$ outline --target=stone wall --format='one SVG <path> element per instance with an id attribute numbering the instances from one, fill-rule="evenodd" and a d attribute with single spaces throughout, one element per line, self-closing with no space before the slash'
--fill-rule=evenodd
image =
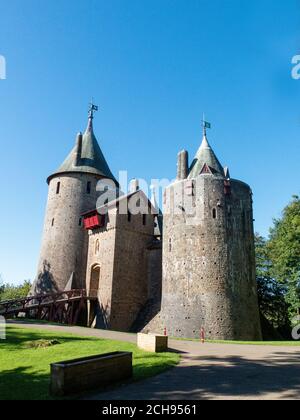
<path id="1" fill-rule="evenodd" d="M 104 227 L 89 232 L 89 239 L 88 256 L 86 276 L 86 286 L 88 293 L 97 295 L 98 299 L 98 304 L 89 304 L 89 325 L 92 325 L 93 327 L 106 328 L 110 327 L 111 317 L 111 307 L 115 256 L 116 238 L 116 209 L 112 209 L 109 213 Z M 92 272 L 99 267 L 98 287 L 95 290 L 95 285 L 91 285 Z"/>
<path id="2" fill-rule="evenodd" d="M 96 200 L 99 195 L 96 191 L 96 185 L 99 177 L 92 175 L 76 173 L 57 176 L 51 179 L 49 186 L 48 200 L 44 225 L 44 229 L 39 263 L 38 268 L 38 275 L 34 287 L 34 292 L 43 292 L 59 290 L 64 290 L 73 272 L 74 276 L 73 287 L 80 288 L 85 288 L 85 281 L 87 254 L 88 238 L 87 232 L 80 223 L 81 214 L 96 207 Z M 91 193 L 87 194 L 87 183 L 91 181 Z M 57 193 L 58 184 L 60 182 L 59 193 Z"/>
<path id="3" fill-rule="evenodd" d="M 239 181 L 231 180 L 230 188 L 225 191 L 223 178 L 210 175 L 202 175 L 197 180 L 176 182 L 169 187 L 166 192 L 164 215 L 162 312 L 149 326 L 152 331 L 161 331 L 166 327 L 169 335 L 188 338 L 199 337 L 200 329 L 204 328 L 208 339 L 238 339 L 253 340 L 261 338 L 256 289 L 252 202 L 252 195 L 249 186 Z"/>
<path id="4" fill-rule="evenodd" d="M 159 240 L 155 240 L 147 247 L 147 268 L 148 290 L 148 300 L 150 300 L 157 305 L 161 305 L 162 283 L 162 242 Z"/>
<path id="5" fill-rule="evenodd" d="M 148 291 L 146 304 L 143 306 L 131 328 L 131 332 L 139 332 L 144 330 L 152 319 L 159 313 L 161 308 L 162 288 L 162 241 L 154 239 L 152 243 L 147 247 L 147 287 Z M 146 329 L 145 332 L 149 332 L 149 329 Z"/>
<path id="6" fill-rule="evenodd" d="M 139 313 L 147 301 L 148 296 L 147 257 L 147 247 L 153 240 L 154 222 L 154 218 L 151 214 L 146 216 L 146 224 L 143 226 L 143 217 L 141 214 L 132 216 L 130 223 L 126 215 L 119 215 L 117 221 L 116 241 L 114 271 L 114 278 L 112 302 L 112 324 L 114 328 L 123 331 L 128 331 L 136 319 Z"/>
<path id="7" fill-rule="evenodd" d="M 142 214 L 134 215 L 128 221 L 128 215 L 119 214 L 116 207 L 111 207 L 108 213 L 106 226 L 90 232 L 87 271 L 87 288 L 90 289 L 90 280 L 93 267 L 100 267 L 100 276 L 98 294 L 99 305 L 96 310 L 97 318 L 93 325 L 121 331 L 129 331 L 141 310 L 145 305 L 150 294 L 148 282 L 148 246 L 154 241 L 154 215 L 146 215 L 145 225 Z M 96 253 L 98 243 L 99 247 Z"/>

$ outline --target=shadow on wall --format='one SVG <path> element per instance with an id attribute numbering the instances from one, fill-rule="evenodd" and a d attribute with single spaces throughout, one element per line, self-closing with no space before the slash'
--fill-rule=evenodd
<path id="1" fill-rule="evenodd" d="M 130 329 L 130 332 L 135 333 L 142 331 L 143 331 L 146 326 L 154 319 L 156 315 L 158 315 L 161 310 L 161 297 L 157 299 L 149 299 L 139 312 L 136 319 L 132 325 Z"/>
<path id="2" fill-rule="evenodd" d="M 97 301 L 97 302 L 93 303 L 92 312 L 93 316 L 92 314 L 93 321 L 92 321 L 90 326 L 93 328 L 99 329 L 103 329 L 108 330 L 109 328 L 109 307 L 108 303 L 105 307 Z"/>
<path id="3" fill-rule="evenodd" d="M 60 290 L 54 279 L 54 277 L 52 273 L 51 272 L 51 265 L 47 260 L 43 260 L 43 268 L 41 272 L 39 273 L 37 278 L 33 286 L 31 291 L 31 295 L 46 294 L 52 293 L 56 293 L 60 292 Z"/>

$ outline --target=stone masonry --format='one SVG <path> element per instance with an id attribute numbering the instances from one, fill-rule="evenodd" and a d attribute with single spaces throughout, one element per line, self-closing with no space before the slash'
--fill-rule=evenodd
<path id="1" fill-rule="evenodd" d="M 178 180 L 168 187 L 165 193 L 164 220 L 162 306 L 160 314 L 146 327 L 145 331 L 162 331 L 166 328 L 169 336 L 193 338 L 199 338 L 201 329 L 204 329 L 206 337 L 210 339 L 235 340 L 261 340 L 261 334 L 256 285 L 252 199 L 252 192 L 249 186 L 244 183 L 230 178 L 228 170 L 224 171 L 211 149 L 205 136 L 201 147 L 191 169 L 192 176 Z M 187 157 L 181 153 L 178 160 Z M 178 171 L 181 179 L 182 171 Z M 179 167 L 185 166 L 179 162 Z M 194 170 L 198 165 L 198 172 Z"/>
<path id="2" fill-rule="evenodd" d="M 153 279 L 152 272 L 148 271 L 149 263 L 153 264 L 153 258 L 149 259 L 149 253 L 148 248 L 155 240 L 153 233 L 155 216 L 150 210 L 148 214 L 138 214 L 128 217 L 128 213 L 120 215 L 120 203 L 128 198 L 124 196 L 109 204 L 108 204 L 106 220 L 102 227 L 90 230 L 89 245 L 86 279 L 88 292 L 97 292 L 99 305 L 89 312 L 90 322 L 99 327 L 122 331 L 130 331 L 139 313 L 145 306 L 152 289 L 152 282 L 161 282 L 161 277 Z M 139 190 L 130 195 L 144 201 L 151 208 L 151 204 L 143 192 Z M 155 266 L 159 265 L 159 260 L 161 253 L 161 248 L 159 253 L 155 255 Z M 96 278 L 92 273 L 96 271 Z"/>
<path id="3" fill-rule="evenodd" d="M 177 180 L 168 187 L 164 194 L 164 215 L 157 207 L 155 198 L 150 201 L 140 189 L 136 180 L 129 194 L 119 191 L 119 185 L 109 168 L 94 134 L 93 122 L 95 106 L 91 107 L 86 133 L 78 134 L 75 146 L 60 168 L 48 178 L 49 190 L 43 238 L 37 277 L 31 292 L 36 294 L 83 288 L 98 300 L 88 304 L 86 324 L 93 327 L 124 331 L 162 333 L 166 329 L 169 336 L 192 338 L 199 338 L 200 330 L 204 329 L 206 337 L 211 339 L 260 340 L 261 335 L 256 286 L 252 198 L 251 188 L 245 183 L 231 178 L 228 168 L 223 168 L 208 142 L 205 129 L 202 143 L 190 167 L 187 152 L 183 151 L 178 154 Z M 108 180 L 113 186 L 115 198 L 106 201 L 100 210 L 96 201 L 102 192 L 96 190 L 99 180 Z M 120 210 L 130 199 L 143 204 L 139 213 Z"/>

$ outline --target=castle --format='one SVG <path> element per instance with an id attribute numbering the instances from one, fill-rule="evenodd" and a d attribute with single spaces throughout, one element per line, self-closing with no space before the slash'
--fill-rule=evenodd
<path id="1" fill-rule="evenodd" d="M 187 151 L 178 154 L 177 180 L 165 189 L 163 214 L 159 211 L 154 195 L 150 201 L 135 180 L 131 182 L 130 191 L 126 195 L 122 192 L 103 155 L 95 136 L 93 126 L 94 111 L 96 107 L 92 105 L 89 114 L 88 126 L 84 134 L 78 133 L 75 146 L 60 168 L 48 178 L 49 189 L 43 237 L 37 277 L 32 290 L 32 294 L 38 294 L 75 289 L 86 289 L 88 294 L 97 296 L 96 302 L 88 304 L 86 322 L 87 326 L 123 331 L 163 332 L 165 328 L 170 336 L 191 338 L 199 337 L 199 331 L 203 328 L 210 339 L 261 340 L 261 331 L 256 288 L 252 196 L 252 191 L 247 184 L 231 178 L 227 168 L 223 168 L 208 142 L 205 127 L 202 143 L 193 162 L 189 165 Z"/>

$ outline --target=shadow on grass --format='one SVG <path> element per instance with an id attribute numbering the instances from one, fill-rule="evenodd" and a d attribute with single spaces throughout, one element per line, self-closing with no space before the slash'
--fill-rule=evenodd
<path id="1" fill-rule="evenodd" d="M 6 340 L 0 341 L 0 350 L 3 349 L 13 351 L 19 351 L 25 348 L 25 343 L 31 341 L 36 341 L 41 339 L 50 340 L 54 338 L 59 337 L 59 341 L 62 343 L 68 342 L 85 341 L 95 341 L 95 338 L 91 337 L 81 337 L 67 333 L 53 332 L 45 330 L 42 331 L 42 337 L 41 335 L 41 331 L 37 330 L 21 330 L 17 328 L 11 326 L 7 329 L 6 336 Z M 96 338 L 100 341 L 104 341 L 102 338 Z"/>
<path id="2" fill-rule="evenodd" d="M 162 353 L 160 354 L 146 354 L 142 356 L 134 355 L 134 359 L 133 380 L 138 381 L 142 380 L 158 375 L 175 366 L 179 364 L 179 359 L 170 359 L 169 354 L 167 353 Z"/>
<path id="3" fill-rule="evenodd" d="M 178 359 L 169 353 L 163 354 L 159 354 L 146 353 L 138 350 L 134 344 L 114 341 L 91 337 L 81 337 L 67 333 L 61 334 L 58 332 L 15 328 L 11 325 L 7 330 L 7 340 L 0 342 L 0 400 L 42 400 L 51 399 L 49 395 L 50 371 L 50 363 L 65 359 L 66 355 L 66 348 L 64 344 L 71 344 L 70 348 L 67 347 L 71 359 L 78 357 L 77 348 L 81 351 L 80 357 L 89 356 L 91 352 L 95 354 L 104 353 L 111 351 L 124 350 L 133 352 L 134 362 L 133 377 L 133 381 L 144 379 L 161 373 L 177 364 Z M 46 349 L 29 349 L 25 347 L 25 343 L 42 339 L 49 340 L 55 338 L 59 339 L 61 345 Z M 80 396 L 75 395 L 70 399 L 75 399 Z M 84 345 L 84 351 L 82 351 L 82 345 Z"/>
<path id="4" fill-rule="evenodd" d="M 186 358 L 187 364 L 181 364 L 176 368 L 140 384 L 132 384 L 125 388 L 119 389 L 109 393 L 91 395 L 91 399 L 102 400 L 195 400 L 224 399 L 293 399 L 298 400 L 300 396 L 300 361 L 298 355 L 282 352 L 275 352 L 268 357 L 254 360 L 239 356 L 213 357 L 190 356 Z"/>
<path id="5" fill-rule="evenodd" d="M 21 367 L 10 370 L 1 371 L 0 378 L 0 400 L 42 400 L 50 398 L 48 393 L 49 385 L 49 375 L 37 372 L 33 373 L 31 367 Z"/>
<path id="6" fill-rule="evenodd" d="M 91 393 L 101 393 L 107 391 L 112 391 L 121 386 L 121 388 L 134 382 L 158 375 L 175 366 L 178 362 L 174 361 L 167 363 L 163 358 L 156 362 L 155 357 L 146 356 L 141 358 L 137 357 L 134 359 L 139 359 L 141 360 L 136 362 L 133 371 L 133 377 L 131 380 L 115 384 L 104 389 L 103 388 L 88 390 L 80 394 L 76 394 L 63 398 L 52 398 L 49 393 L 50 377 L 50 373 L 33 372 L 33 367 L 32 366 L 16 368 L 11 370 L 7 370 L 1 371 L 0 378 L 0 400 L 36 400 L 69 399 L 78 399 L 91 394 Z M 147 363 L 144 361 L 148 358 Z"/>

